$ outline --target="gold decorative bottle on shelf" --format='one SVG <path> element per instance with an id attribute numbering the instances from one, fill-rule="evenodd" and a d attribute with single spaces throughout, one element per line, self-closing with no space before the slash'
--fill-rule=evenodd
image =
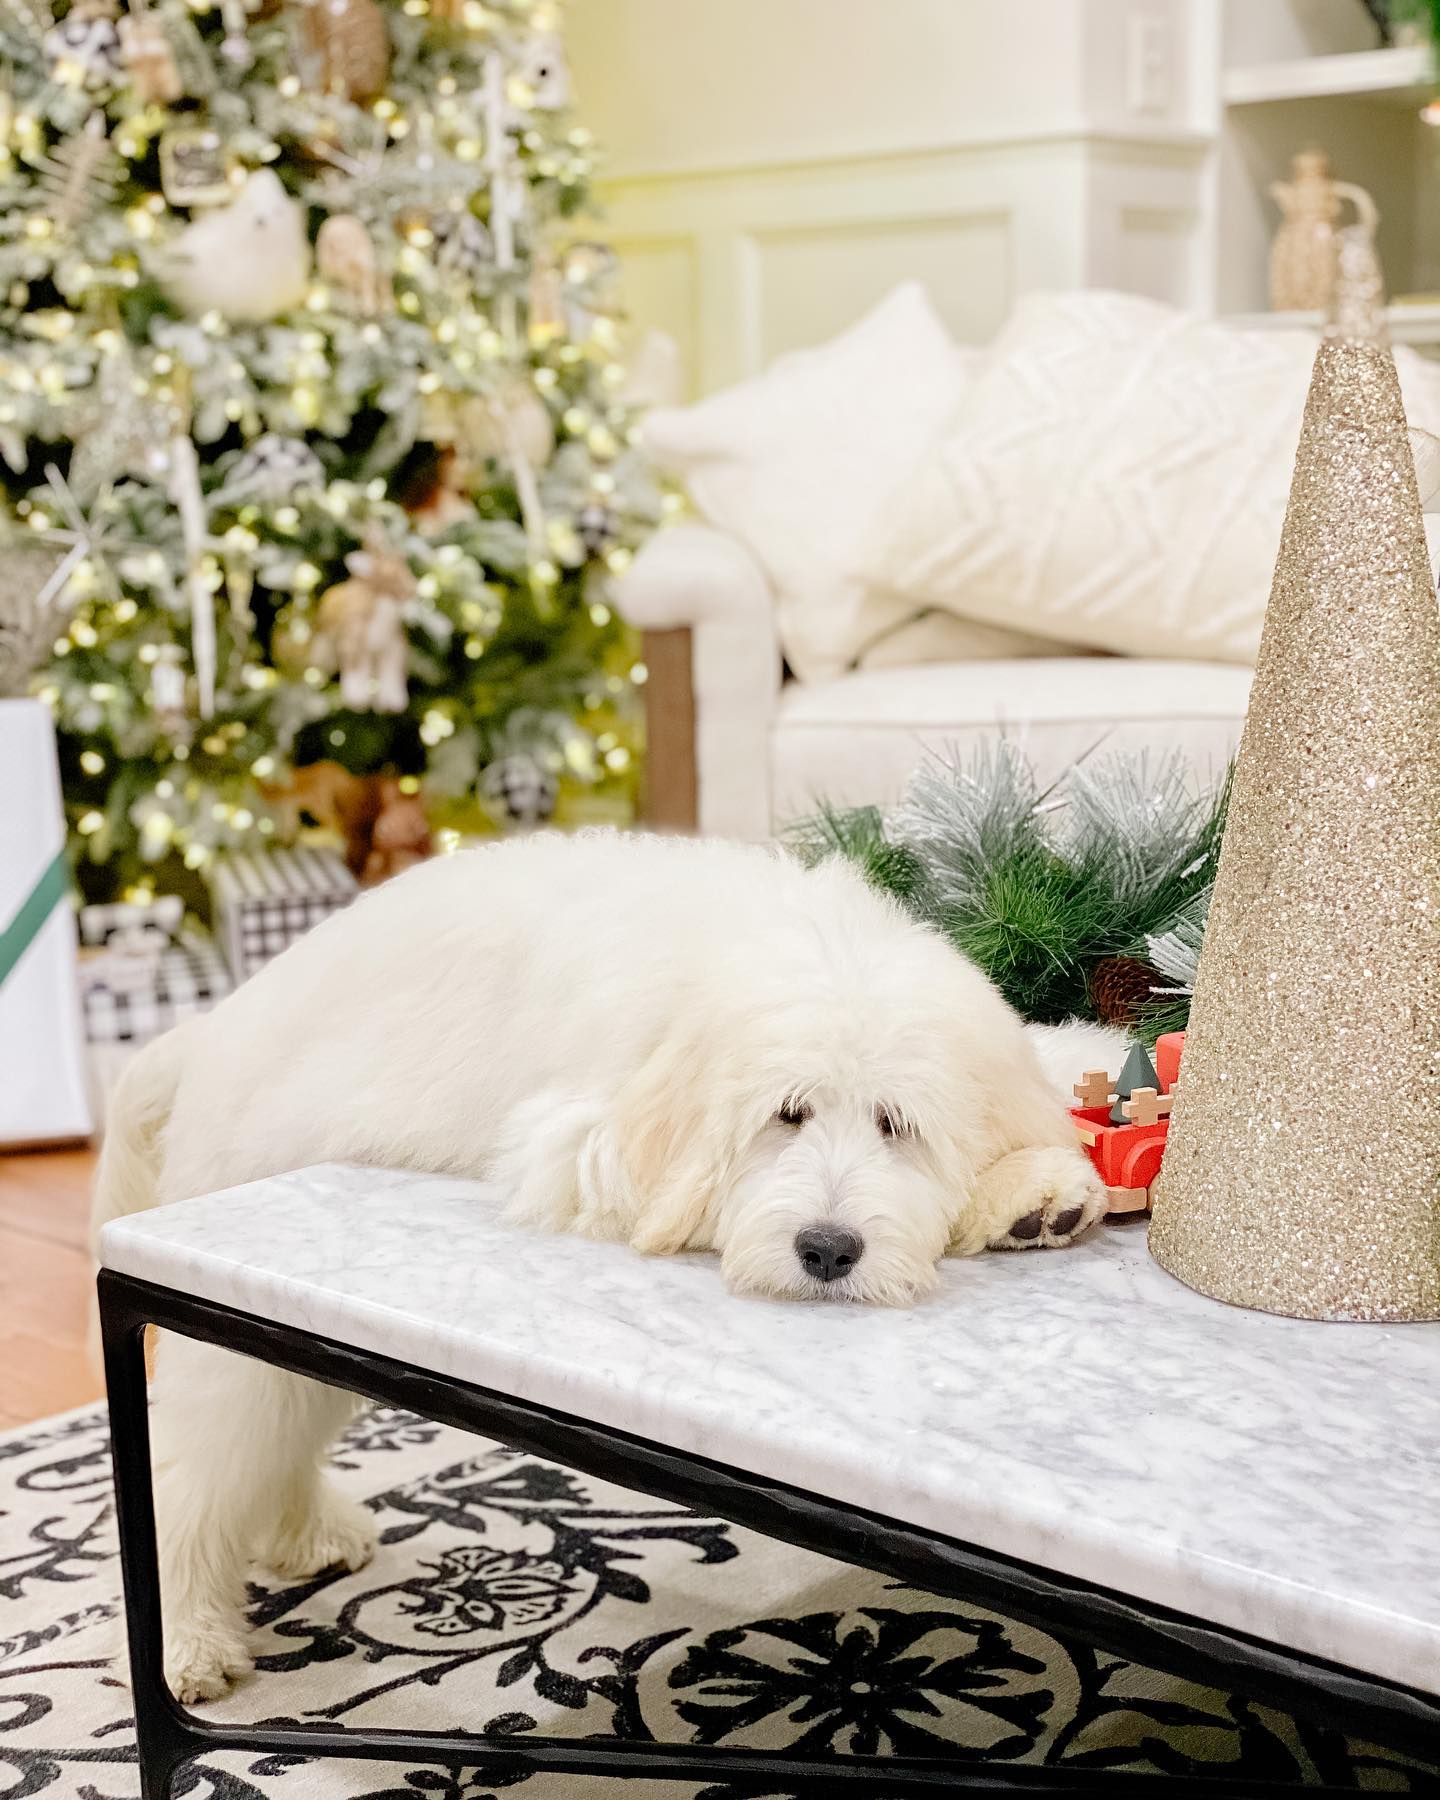
<path id="1" fill-rule="evenodd" d="M 1342 234 L 1339 223 L 1346 201 L 1355 207 L 1356 222 L 1345 229 L 1347 272 L 1353 282 L 1362 263 L 1377 286 L 1381 280 L 1373 243 L 1380 216 L 1371 195 L 1358 185 L 1334 180 L 1328 157 L 1319 150 L 1305 150 L 1293 156 L 1290 181 L 1272 183 L 1269 191 L 1282 211 L 1282 221 L 1272 246 L 1270 261 L 1270 299 L 1273 310 L 1329 311 L 1336 297 Z"/>

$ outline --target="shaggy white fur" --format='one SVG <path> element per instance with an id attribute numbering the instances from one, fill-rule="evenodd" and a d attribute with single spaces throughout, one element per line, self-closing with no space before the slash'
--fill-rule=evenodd
<path id="1" fill-rule="evenodd" d="M 1030 1036 L 980 972 L 839 863 L 808 872 L 776 852 L 717 843 L 599 835 L 533 838 L 431 862 L 371 893 L 309 935 L 209 1014 L 170 1033 L 139 1056 L 117 1092 L 97 1189 L 96 1220 L 320 1161 L 355 1161 L 496 1178 L 518 1221 L 625 1241 L 642 1251 L 714 1250 L 732 1287 L 782 1297 L 906 1303 L 930 1289 L 942 1254 L 1065 1243 L 1100 1217 L 1105 1201 Z M 373 1546 L 367 1519 L 323 1487 L 317 1464 L 351 1404 L 335 1392 L 174 1336 L 161 1345 L 153 1411 L 168 1673 L 182 1700 L 214 1697 L 248 1666 L 241 1609 L 246 1561 L 257 1554 L 293 1575 L 338 1562 L 357 1567 Z"/>

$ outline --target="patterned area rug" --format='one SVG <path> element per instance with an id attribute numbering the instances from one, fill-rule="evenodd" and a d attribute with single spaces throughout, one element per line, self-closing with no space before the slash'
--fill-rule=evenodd
<path id="1" fill-rule="evenodd" d="M 260 1673 L 209 1716 L 497 1731 L 613 1732 L 650 1739 L 876 1753 L 951 1754 L 1075 1767 L 1246 1772 L 1256 1778 L 1348 1784 L 1361 1790 L 1440 1794 L 1440 1778 L 1233 1696 L 1186 1685 L 969 1607 L 871 1576 L 390 1409 L 360 1418 L 337 1451 L 338 1480 L 377 1514 L 383 1547 L 368 1570 L 286 1586 L 257 1574 L 251 1597 Z M 0 1437 L 0 1800 L 129 1800 L 138 1793 L 128 1691 L 109 1661 L 121 1615 L 104 1414 L 92 1409 Z M 189 1766 L 176 1788 L 205 1800 L 487 1800 L 498 1784 L 420 1768 L 232 1755 Z M 532 1800 L 608 1800 L 621 1784 L 536 1776 L 507 1784 Z M 692 1800 L 694 1785 L 625 1784 L 641 1800 Z"/>

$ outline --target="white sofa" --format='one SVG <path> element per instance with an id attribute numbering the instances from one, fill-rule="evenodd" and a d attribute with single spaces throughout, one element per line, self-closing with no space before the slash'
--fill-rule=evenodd
<path id="1" fill-rule="evenodd" d="M 699 518 L 654 537 L 619 586 L 620 609 L 647 631 L 690 628 L 696 823 L 706 832 L 762 839 L 822 801 L 893 803 L 927 747 L 947 749 L 1005 730 L 1023 743 L 1047 787 L 1095 751 L 1184 751 L 1200 775 L 1220 773 L 1239 741 L 1316 346 L 1313 332 L 1249 330 L 1130 295 L 1088 291 L 1023 297 L 985 351 L 953 344 L 921 287 L 908 283 L 831 343 L 781 358 L 761 375 L 691 406 L 656 409 L 645 422 L 646 446 L 663 470 L 687 489 Z M 1401 348 L 1395 355 L 1408 416 L 1422 443 L 1440 439 L 1440 366 Z M 656 772 L 689 757 L 690 711 L 684 706 L 651 715 L 670 724 Z M 662 659 L 673 680 L 677 644 Z"/>
<path id="2" fill-rule="evenodd" d="M 1056 780 L 1090 751 L 1179 748 L 1202 770 L 1222 770 L 1239 740 L 1252 671 L 1237 665 L 1092 655 L 863 669 L 816 683 L 786 679 L 771 587 L 757 561 L 739 540 L 707 525 L 685 521 L 653 538 L 620 583 L 619 603 L 631 622 L 648 631 L 689 627 L 695 716 L 697 826 L 707 834 L 762 840 L 824 799 L 845 804 L 894 802 L 925 748 L 964 747 L 997 730 L 1009 731 L 1027 747 L 1044 782 Z"/>

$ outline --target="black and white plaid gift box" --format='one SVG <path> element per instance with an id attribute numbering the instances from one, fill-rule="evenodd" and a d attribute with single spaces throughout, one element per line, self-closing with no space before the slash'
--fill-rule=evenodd
<path id="1" fill-rule="evenodd" d="M 243 981 L 307 931 L 355 898 L 359 885 L 340 856 L 334 851 L 309 847 L 231 854 L 214 861 L 209 879 L 216 931 L 235 981 Z"/>
<path id="2" fill-rule="evenodd" d="M 140 984 L 129 971 L 119 981 L 104 961 L 81 962 L 81 992 L 87 1039 L 93 1045 L 125 1044 L 137 1047 L 185 1019 L 206 1011 L 232 990 L 233 982 L 218 948 L 209 935 L 188 924 L 158 951 L 147 980 Z"/>
<path id="3" fill-rule="evenodd" d="M 138 991 L 153 987 L 163 950 L 178 941 L 184 914 L 184 901 L 178 896 L 161 896 L 150 901 L 97 904 L 81 907 L 78 918 L 82 988 L 103 987 L 114 993 Z"/>

